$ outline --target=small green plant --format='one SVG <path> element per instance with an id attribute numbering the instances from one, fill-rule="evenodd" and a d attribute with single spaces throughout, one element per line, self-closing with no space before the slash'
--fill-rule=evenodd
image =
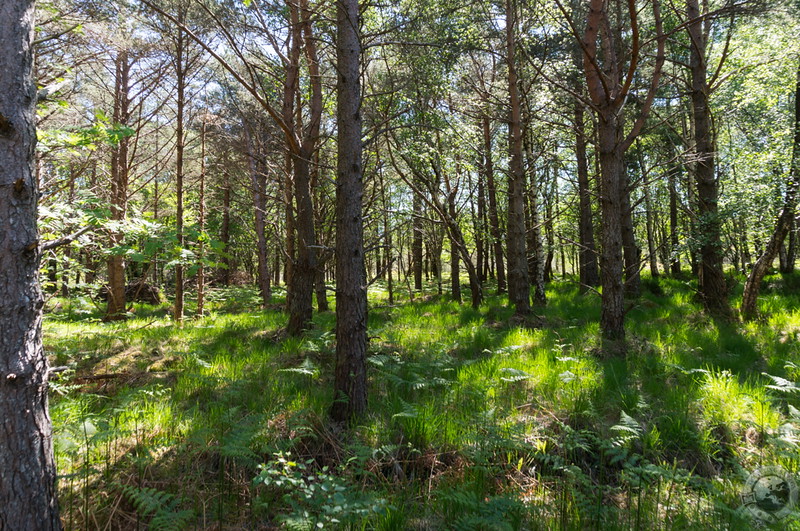
<path id="1" fill-rule="evenodd" d="M 148 528 L 152 531 L 171 531 L 184 529 L 194 515 L 193 511 L 180 509 L 182 500 L 169 493 L 146 487 L 142 488 L 127 485 L 122 488 L 123 493 L 132 503 L 140 516 L 144 518 L 151 517 Z"/>
<path id="2" fill-rule="evenodd" d="M 387 505 L 384 499 L 373 499 L 358 492 L 343 479 L 332 474 L 329 466 L 323 466 L 318 472 L 313 470 L 313 460 L 294 461 L 288 453 L 278 452 L 271 463 L 260 465 L 260 472 L 253 482 L 269 487 L 271 496 L 267 498 L 266 505 L 271 506 L 270 502 L 279 499 L 290 508 L 290 513 L 278 517 L 289 529 L 303 530 L 333 528 L 345 525 L 351 525 L 375 515 L 382 514 L 386 509 Z"/>

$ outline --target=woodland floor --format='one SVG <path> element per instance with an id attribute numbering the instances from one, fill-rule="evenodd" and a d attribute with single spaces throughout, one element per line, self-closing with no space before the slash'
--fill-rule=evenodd
<path id="1" fill-rule="evenodd" d="M 763 318 L 751 324 L 709 321 L 694 299 L 694 283 L 675 279 L 644 279 L 642 293 L 628 311 L 628 356 L 605 356 L 598 340 L 599 298 L 566 281 L 549 284 L 548 305 L 527 322 L 512 321 L 505 297 L 491 296 L 478 311 L 429 291 L 389 306 L 386 291 L 377 285 L 370 292 L 369 414 L 347 432 L 325 420 L 332 397 L 334 313 L 315 314 L 314 329 L 301 339 L 285 338 L 280 291 L 273 307 L 262 311 L 256 291 L 240 288 L 211 290 L 208 316 L 177 326 L 169 320 L 169 306 L 136 305 L 131 319 L 120 323 L 100 323 L 98 310 L 88 298 L 49 299 L 44 344 L 54 366 L 68 366 L 53 384 L 51 406 L 59 474 L 60 505 L 66 529 L 377 529 L 381 530 L 654 529 L 747 529 L 762 525 L 741 502 L 749 474 L 760 466 L 777 464 L 795 475 L 800 467 L 800 389 L 793 382 L 800 381 L 800 276 L 775 276 L 766 279 L 760 306 Z M 772 526 L 781 529 L 800 529 L 800 514 L 796 510 Z M 731 299 L 738 305 L 742 278 Z"/>

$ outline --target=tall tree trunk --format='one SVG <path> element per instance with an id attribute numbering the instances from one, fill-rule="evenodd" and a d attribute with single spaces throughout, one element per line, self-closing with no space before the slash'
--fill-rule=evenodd
<path id="1" fill-rule="evenodd" d="M 529 271 L 532 278 L 534 289 L 533 301 L 536 306 L 544 306 L 546 302 L 544 263 L 544 253 L 541 230 L 541 223 L 538 206 L 539 187 L 536 176 L 536 172 L 530 170 L 529 204 L 528 206 L 530 225 L 528 229 L 529 242 L 528 246 L 529 262 Z M 533 167 L 534 161 L 530 137 L 526 137 L 525 148 L 529 168 Z"/>
<path id="2" fill-rule="evenodd" d="M 112 149 L 111 168 L 111 219 L 119 224 L 125 220 L 127 211 L 129 168 L 129 137 L 122 137 Z M 114 253 L 108 258 L 108 302 L 104 320 L 119 320 L 125 318 L 126 306 L 125 292 L 126 280 L 124 254 Z M 130 70 L 131 66 L 127 50 L 123 49 L 118 51 L 115 60 L 115 88 L 113 118 L 114 123 L 127 125 L 130 119 Z M 123 245 L 124 232 L 120 227 L 111 230 L 111 248 Z"/>
<path id="3" fill-rule="evenodd" d="M 54 460 L 51 423 L 48 411 L 48 364 L 42 345 L 41 331 L 43 299 L 38 280 L 38 272 L 41 255 L 36 225 L 39 190 L 34 174 L 36 88 L 32 78 L 34 23 L 34 2 L 30 0 L 15 0 L 2 4 L 0 28 L 0 119 L 0 269 L 3 273 L 0 282 L 0 413 L 3 427 L 0 431 L 0 530 L 61 530 L 56 494 L 56 469 Z"/>
<path id="4" fill-rule="evenodd" d="M 361 48 L 359 33 L 360 24 L 358 0 L 340 0 L 337 4 L 337 108 L 338 148 L 336 194 L 336 278 L 337 282 L 336 301 L 336 358 L 334 402 L 331 411 L 332 419 L 339 421 L 349 421 L 365 412 L 367 405 L 366 359 L 367 337 L 367 289 L 364 262 L 362 200 L 363 194 L 361 92 L 360 82 Z"/>
<path id="5" fill-rule="evenodd" d="M 602 228 L 601 235 L 602 241 L 600 263 L 602 293 L 601 316 L 601 330 L 604 337 L 611 340 L 624 339 L 624 304 L 622 220 L 622 195 L 624 191 L 624 166 L 623 155 L 619 149 L 620 140 L 617 136 L 620 130 L 618 122 L 620 118 L 613 113 L 602 117 L 598 123 L 599 143 L 598 147 L 601 170 L 601 216 Z"/>
<path id="6" fill-rule="evenodd" d="M 313 313 L 313 295 L 317 271 L 316 240 L 313 210 L 310 187 L 310 173 L 308 153 L 295 155 L 292 157 L 294 172 L 293 176 L 295 199 L 297 206 L 296 220 L 297 234 L 297 258 L 293 268 L 291 305 L 289 309 L 289 321 L 287 327 L 288 334 L 296 336 L 310 327 Z"/>
<path id="7" fill-rule="evenodd" d="M 176 125 L 176 235 L 178 248 L 182 250 L 185 244 L 184 225 L 184 160 L 185 142 L 184 119 L 186 100 L 185 93 L 187 82 L 186 76 L 185 49 L 185 32 L 178 27 L 175 52 L 176 84 L 176 104 L 177 108 Z M 184 277 L 185 269 L 180 260 L 175 268 L 175 292 L 173 317 L 175 321 L 180 323 L 183 319 L 184 311 Z M 178 13 L 178 21 L 184 23 L 185 11 L 181 6 Z"/>
<path id="8" fill-rule="evenodd" d="M 715 168 L 715 136 L 711 119 L 711 112 L 708 101 L 710 90 L 708 83 L 706 34 L 698 0 L 686 0 L 688 20 L 687 29 L 690 40 L 690 71 L 693 135 L 696 162 L 695 167 L 695 178 L 698 197 L 698 237 L 700 241 L 699 252 L 700 256 L 699 289 L 703 303 L 707 311 L 725 316 L 730 314 L 730 309 L 721 253 L 721 221 L 719 216 L 718 201 L 719 190 Z"/>
<path id="9" fill-rule="evenodd" d="M 519 91 L 516 60 L 516 6 L 514 0 L 506 0 L 506 56 L 508 71 L 509 110 L 510 114 L 509 129 L 509 148 L 510 152 L 509 179 L 508 233 L 507 237 L 508 259 L 508 282 L 509 302 L 514 306 L 516 315 L 523 316 L 530 313 L 530 289 L 527 254 L 525 211 L 525 175 L 523 163 L 522 105 Z"/>
<path id="10" fill-rule="evenodd" d="M 247 126 L 244 127 L 248 148 L 248 157 L 255 214 L 255 229 L 257 241 L 257 282 L 264 306 L 271 302 L 272 292 L 266 229 L 267 187 L 267 174 L 265 165 L 261 160 L 263 153 L 256 147 L 256 143 L 252 133 Z"/>
<path id="11" fill-rule="evenodd" d="M 204 234 L 205 230 L 205 211 L 206 207 L 205 194 L 206 162 L 205 164 L 206 150 L 206 131 L 207 127 L 205 117 L 204 117 L 201 127 L 201 165 L 199 178 L 198 219 L 198 224 L 200 235 L 198 246 L 199 261 L 197 275 L 197 316 L 202 317 L 204 313 L 205 295 L 205 238 Z"/>
<path id="12" fill-rule="evenodd" d="M 291 75 L 287 74 L 284 114 L 294 130 L 295 139 L 287 143 L 294 147 L 291 154 L 293 172 L 294 198 L 296 204 L 297 256 L 293 267 L 287 331 L 289 335 L 297 336 L 310 327 L 313 313 L 313 296 L 318 264 L 316 248 L 317 243 L 315 227 L 313 199 L 311 191 L 311 163 L 319 137 L 321 116 L 323 108 L 321 80 L 316 49 L 316 38 L 313 34 L 310 8 L 307 0 L 301 0 L 299 4 L 290 4 L 292 38 L 291 43 Z M 301 121 L 303 114 L 292 106 L 295 97 L 299 98 L 299 62 L 301 49 L 305 51 L 311 94 L 308 111 L 308 123 L 304 125 Z"/>
<path id="13" fill-rule="evenodd" d="M 757 301 L 762 280 L 768 271 L 782 243 L 791 229 L 796 214 L 797 204 L 797 195 L 800 178 L 800 67 L 798 67 L 795 93 L 795 106 L 793 148 L 790 172 L 786 186 L 783 208 L 776 223 L 775 228 L 765 249 L 754 265 L 745 284 L 741 307 L 742 317 L 746 320 L 753 319 L 757 313 Z"/>

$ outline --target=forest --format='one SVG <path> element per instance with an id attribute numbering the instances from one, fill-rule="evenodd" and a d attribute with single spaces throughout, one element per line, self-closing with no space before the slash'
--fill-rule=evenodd
<path id="1" fill-rule="evenodd" d="M 0 530 L 263 530 L 800 529 L 800 271 L 796 271 L 800 236 L 800 2 L 789 0 L 3 0 L 0 4 Z"/>

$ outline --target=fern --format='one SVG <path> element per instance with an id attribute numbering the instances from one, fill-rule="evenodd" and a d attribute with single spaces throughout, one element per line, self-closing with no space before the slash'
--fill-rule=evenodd
<path id="1" fill-rule="evenodd" d="M 616 436 L 613 440 L 613 444 L 617 446 L 622 446 L 633 440 L 639 439 L 642 435 L 643 431 L 639 423 L 624 411 L 620 411 L 620 423 L 611 427 L 611 430 L 615 432 Z"/>
<path id="2" fill-rule="evenodd" d="M 148 528 L 153 531 L 170 531 L 184 529 L 195 514 L 190 510 L 180 510 L 181 499 L 169 493 L 148 487 L 139 488 L 131 485 L 122 486 L 122 493 L 130 500 L 140 517 L 152 517 Z"/>

